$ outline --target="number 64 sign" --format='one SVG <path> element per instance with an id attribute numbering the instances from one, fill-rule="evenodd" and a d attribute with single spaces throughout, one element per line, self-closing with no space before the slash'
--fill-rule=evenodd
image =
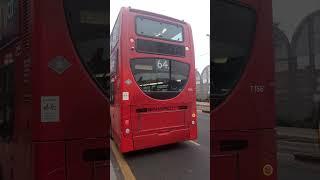
<path id="1" fill-rule="evenodd" d="M 158 59 L 157 62 L 157 68 L 158 70 L 167 71 L 169 70 L 169 65 L 168 60 L 160 59 Z"/>

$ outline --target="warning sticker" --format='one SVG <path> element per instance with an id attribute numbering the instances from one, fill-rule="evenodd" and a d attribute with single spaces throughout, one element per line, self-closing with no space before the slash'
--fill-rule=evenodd
<path id="1" fill-rule="evenodd" d="M 122 99 L 125 100 L 129 100 L 129 92 L 123 92 L 123 96 Z"/>
<path id="2" fill-rule="evenodd" d="M 41 122 L 58 122 L 59 120 L 59 96 L 42 96 L 41 99 Z"/>

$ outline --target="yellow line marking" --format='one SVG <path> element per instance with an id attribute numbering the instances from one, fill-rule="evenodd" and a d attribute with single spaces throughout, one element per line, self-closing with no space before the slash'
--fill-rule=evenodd
<path id="1" fill-rule="evenodd" d="M 110 140 L 111 148 L 116 160 L 117 160 L 117 162 L 120 168 L 125 180 L 136 180 L 136 179 L 131 170 L 129 166 L 125 160 L 123 156 L 118 150 L 114 142 L 112 141 L 114 140 Z"/>
<path id="2" fill-rule="evenodd" d="M 197 146 L 200 146 L 200 144 L 192 140 L 189 140 L 191 141 L 187 141 Z"/>

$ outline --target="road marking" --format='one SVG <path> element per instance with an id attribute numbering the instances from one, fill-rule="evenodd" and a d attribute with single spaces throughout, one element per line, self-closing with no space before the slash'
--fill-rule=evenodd
<path id="1" fill-rule="evenodd" d="M 191 141 L 187 141 L 197 146 L 200 146 L 200 144 L 192 140 L 189 140 Z"/>
<path id="2" fill-rule="evenodd" d="M 117 162 L 123 175 L 125 180 L 136 180 L 136 179 L 131 170 L 129 166 L 125 160 L 123 156 L 118 150 L 114 142 L 112 141 L 114 140 L 110 140 L 111 148 L 116 160 L 117 160 Z"/>

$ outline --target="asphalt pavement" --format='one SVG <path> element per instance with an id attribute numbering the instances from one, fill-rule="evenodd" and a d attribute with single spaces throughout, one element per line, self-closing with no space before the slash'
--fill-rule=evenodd
<path id="1" fill-rule="evenodd" d="M 319 162 L 313 161 L 308 161 L 304 158 L 297 159 L 295 156 L 302 153 L 307 155 L 313 159 L 315 158 L 314 154 L 319 154 L 320 150 L 319 145 L 315 143 L 317 138 L 316 130 L 296 128 L 284 127 L 277 127 L 278 141 L 278 180 L 299 180 L 303 179 L 308 180 L 315 180 L 320 179 L 320 166 Z"/>
<path id="2" fill-rule="evenodd" d="M 294 156 L 290 153 L 285 153 L 279 152 L 278 155 L 278 180 L 316 180 L 320 179 L 320 165 L 317 163 L 314 164 L 295 160 Z"/>
<path id="3" fill-rule="evenodd" d="M 198 139 L 195 141 L 190 141 L 143 150 L 130 153 L 123 156 L 123 160 L 127 165 L 135 179 L 142 180 L 177 180 L 181 179 L 186 180 L 198 179 L 205 180 L 210 178 L 210 164 L 209 160 L 210 150 L 210 142 L 209 135 L 210 121 L 209 114 L 198 111 Z M 317 134 L 315 130 L 307 129 L 284 127 L 277 127 L 278 143 L 278 165 L 277 169 L 278 173 L 278 180 L 299 180 L 303 179 L 308 180 L 313 180 L 320 179 L 320 164 L 316 163 L 301 161 L 296 159 L 294 155 L 302 152 L 308 154 L 320 153 L 319 145 L 315 143 L 317 140 Z M 125 179 L 113 153 L 111 153 L 111 162 L 113 162 L 111 172 L 111 180 L 120 180 Z M 205 105 L 199 104 L 197 105 L 200 106 L 205 107 Z"/>

